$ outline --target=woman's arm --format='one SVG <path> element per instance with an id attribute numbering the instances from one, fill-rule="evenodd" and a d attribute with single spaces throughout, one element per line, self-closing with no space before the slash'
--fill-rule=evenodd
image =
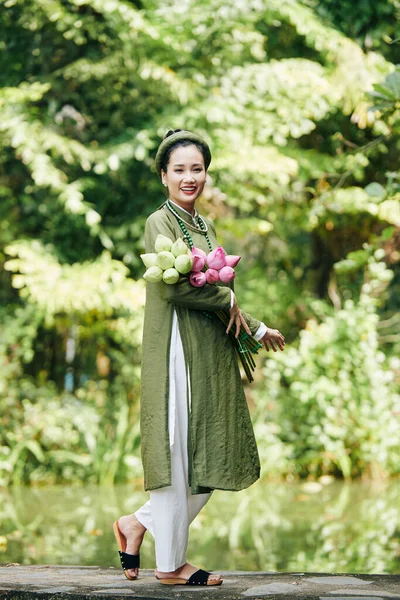
<path id="1" fill-rule="evenodd" d="M 188 277 L 181 277 L 177 283 L 172 285 L 168 285 L 163 282 L 160 283 L 162 296 L 169 302 L 197 310 L 204 310 L 213 312 L 223 310 L 229 311 L 231 306 L 231 291 L 229 287 L 220 286 L 207 284 L 203 287 L 197 288 L 191 285 Z M 176 234 L 161 211 L 157 211 L 147 219 L 145 229 L 145 248 L 146 252 L 155 252 L 155 241 L 159 233 L 175 241 Z M 156 284 L 147 284 L 150 285 L 158 285 Z"/>
<path id="2" fill-rule="evenodd" d="M 265 334 L 267 330 L 265 324 L 256 319 L 246 312 L 240 309 L 236 315 L 235 320 L 236 330 L 237 333 L 239 324 L 240 323 L 248 334 L 254 336 L 259 342 Z M 232 310 L 236 301 L 234 290 L 234 283 L 232 280 L 231 285 L 232 294 L 231 303 L 231 310 Z M 207 218 L 207 222 L 215 237 L 216 237 L 216 232 L 215 227 L 213 222 L 208 219 Z M 232 314 L 233 310 L 231 313 L 231 321 L 232 319 Z"/>
<path id="3" fill-rule="evenodd" d="M 236 331 L 238 331 L 239 321 L 241 323 L 246 331 L 255 337 L 256 340 L 262 342 L 266 350 L 272 349 L 275 353 L 278 347 L 282 352 L 286 343 L 283 335 L 278 330 L 267 327 L 264 323 L 259 321 L 243 310 L 239 310 L 240 316 L 240 321 L 238 314 L 235 321 L 236 327 Z M 214 235 L 216 235 L 215 227 L 212 221 L 206 220 L 213 231 Z M 233 295 L 231 305 L 231 310 L 235 301 L 234 293 Z M 234 291 L 234 285 L 232 281 L 232 291 Z M 232 309 L 231 311 L 231 321 L 232 319 Z"/>
<path id="4" fill-rule="evenodd" d="M 246 323 L 250 330 L 252 335 L 255 336 L 259 329 L 261 332 L 261 325 L 263 325 L 263 323 L 253 317 L 248 313 L 242 310 L 241 309 L 241 313 Z"/>

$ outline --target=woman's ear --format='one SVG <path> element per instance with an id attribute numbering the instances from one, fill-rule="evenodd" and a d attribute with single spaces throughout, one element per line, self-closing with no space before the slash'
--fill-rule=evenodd
<path id="1" fill-rule="evenodd" d="M 165 171 L 161 170 L 161 176 L 162 182 L 164 186 L 167 186 L 166 177 Z"/>

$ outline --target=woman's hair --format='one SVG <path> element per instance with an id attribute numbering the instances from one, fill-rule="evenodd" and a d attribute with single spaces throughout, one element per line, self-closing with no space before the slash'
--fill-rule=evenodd
<path id="1" fill-rule="evenodd" d="M 179 147 L 186 147 L 191 145 L 195 145 L 201 153 L 203 157 L 206 169 L 208 168 L 209 160 L 209 148 L 199 142 L 194 141 L 189 139 L 177 139 L 176 142 L 169 146 L 163 154 L 160 161 L 160 168 L 166 173 L 172 152 Z M 173 130 L 171 129 L 164 135 L 163 140 L 167 139 L 170 136 L 179 132 L 188 131 L 180 129 Z"/>

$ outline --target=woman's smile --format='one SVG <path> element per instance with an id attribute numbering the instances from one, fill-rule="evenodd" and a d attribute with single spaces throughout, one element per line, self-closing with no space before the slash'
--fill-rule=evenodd
<path id="1" fill-rule="evenodd" d="M 191 195 L 195 193 L 197 188 L 195 188 L 197 187 L 193 185 L 191 186 L 187 186 L 181 187 L 181 190 L 187 195 Z"/>

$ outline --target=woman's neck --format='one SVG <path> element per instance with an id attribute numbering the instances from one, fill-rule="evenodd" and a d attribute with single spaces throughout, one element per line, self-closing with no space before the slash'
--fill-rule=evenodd
<path id="1" fill-rule="evenodd" d="M 168 198 L 169 202 L 170 202 L 174 205 L 177 206 L 186 212 L 192 217 L 196 217 L 196 211 L 194 202 L 192 203 L 188 203 L 185 205 L 181 204 L 181 203 L 171 199 L 172 198 Z"/>

